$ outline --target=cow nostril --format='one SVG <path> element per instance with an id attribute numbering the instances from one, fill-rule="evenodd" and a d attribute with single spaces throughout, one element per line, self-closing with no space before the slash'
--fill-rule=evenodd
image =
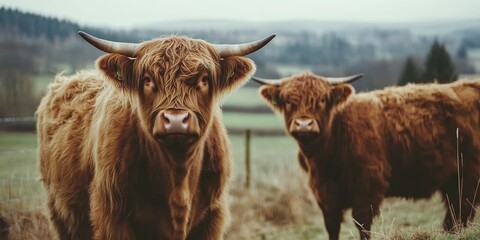
<path id="1" fill-rule="evenodd" d="M 170 120 L 163 112 L 161 117 L 163 118 L 163 119 L 165 123 L 166 124 L 170 124 Z"/>
<path id="2" fill-rule="evenodd" d="M 184 124 L 188 123 L 188 122 L 190 118 L 190 114 L 187 112 L 185 117 L 184 118 L 182 122 Z"/>

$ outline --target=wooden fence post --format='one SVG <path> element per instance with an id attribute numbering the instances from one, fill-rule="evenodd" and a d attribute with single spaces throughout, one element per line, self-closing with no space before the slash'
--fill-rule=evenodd
<path id="1" fill-rule="evenodd" d="M 11 189 L 11 180 L 9 177 L 8 182 L 8 192 L 9 200 L 13 199 L 12 198 Z"/>
<path id="2" fill-rule="evenodd" d="M 250 145 L 251 135 L 251 131 L 250 129 L 246 129 L 245 134 L 245 163 L 246 179 L 245 186 L 248 190 L 250 188 L 251 182 L 251 173 L 250 154 Z"/>

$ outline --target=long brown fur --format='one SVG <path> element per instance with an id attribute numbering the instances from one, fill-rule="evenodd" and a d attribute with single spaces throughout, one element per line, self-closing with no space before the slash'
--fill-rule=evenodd
<path id="1" fill-rule="evenodd" d="M 453 230 L 456 223 L 465 226 L 475 217 L 475 206 L 479 205 L 478 186 L 480 179 L 480 81 L 459 81 L 449 84 L 408 85 L 403 87 L 393 87 L 366 93 L 355 94 L 353 88 L 347 84 L 333 86 L 322 77 L 307 73 L 287 78 L 280 86 L 262 86 L 260 93 L 275 111 L 279 112 L 284 118 L 287 132 L 294 118 L 305 117 L 315 119 L 320 132 L 296 138 L 299 148 L 299 161 L 301 166 L 308 174 L 310 187 L 324 215 L 325 223 L 330 239 L 338 239 L 344 209 L 352 208 L 352 214 L 360 231 L 361 239 L 368 239 L 373 217 L 378 214 L 379 206 L 385 197 L 393 196 L 417 199 L 431 197 L 437 190 L 442 193 L 447 211 L 444 219 L 443 228 L 448 231 Z M 459 178 L 462 186 L 459 192 Z M 458 150 L 457 147 L 457 127 L 458 129 Z M 325 98 L 324 102 L 319 100 Z"/>
<path id="2" fill-rule="evenodd" d="M 230 178 L 232 163 L 229 142 L 221 118 L 218 100 L 219 96 L 226 93 L 244 83 L 255 70 L 252 60 L 241 57 L 229 57 L 220 59 L 211 45 L 203 41 L 174 36 L 143 43 L 135 59 L 116 54 L 106 54 L 97 61 L 97 70 L 82 71 L 70 76 L 58 75 L 54 83 L 50 84 L 48 93 L 42 100 L 37 112 L 40 168 L 41 177 L 47 192 L 51 221 L 59 239 L 222 239 L 229 217 L 226 199 L 227 184 Z M 158 113 L 165 109 L 186 109 L 194 114 L 196 124 L 193 130 L 198 138 L 192 145 L 166 144 L 157 141 L 152 133 Z"/>

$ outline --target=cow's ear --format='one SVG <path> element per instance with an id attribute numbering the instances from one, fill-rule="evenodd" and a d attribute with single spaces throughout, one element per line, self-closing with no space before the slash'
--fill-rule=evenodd
<path id="1" fill-rule="evenodd" d="M 347 84 L 342 84 L 340 85 L 334 86 L 331 91 L 331 100 L 332 104 L 339 104 L 345 102 L 350 95 L 355 92 L 355 91 L 352 86 L 351 86 Z"/>
<path id="2" fill-rule="evenodd" d="M 132 77 L 133 64 L 134 60 L 126 56 L 119 54 L 106 54 L 98 59 L 96 63 L 98 68 L 105 74 L 105 76 L 117 86 L 128 89 L 134 89 L 134 85 Z"/>
<path id="3" fill-rule="evenodd" d="M 229 57 L 225 58 L 220 61 L 221 67 L 221 71 L 220 78 L 218 82 L 218 88 L 223 92 L 227 92 L 240 86 L 241 86 L 247 82 L 256 70 L 255 66 L 252 60 L 243 57 L 239 57 L 235 56 L 236 57 Z"/>
<path id="4" fill-rule="evenodd" d="M 280 111 L 280 108 L 279 101 L 280 103 L 279 94 L 280 91 L 278 86 L 268 85 L 264 85 L 259 88 L 259 92 L 260 94 L 266 101 L 270 106 L 272 108 L 275 110 Z"/>

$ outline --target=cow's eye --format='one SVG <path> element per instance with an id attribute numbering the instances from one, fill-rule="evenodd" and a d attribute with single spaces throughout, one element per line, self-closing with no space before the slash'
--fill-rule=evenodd
<path id="1" fill-rule="evenodd" d="M 326 101 L 326 96 L 324 95 L 323 94 L 320 98 L 320 102 L 323 103 L 327 102 Z"/>
<path id="2" fill-rule="evenodd" d="M 287 101 L 286 100 L 285 105 L 288 111 L 289 110 L 290 110 L 294 108 L 295 106 L 295 104 L 289 101 Z"/>
<path id="3" fill-rule="evenodd" d="M 209 82 L 210 81 L 208 76 L 204 76 L 206 77 L 201 78 L 197 85 L 197 89 L 199 90 L 204 89 L 208 86 Z"/>
<path id="4" fill-rule="evenodd" d="M 156 86 L 153 80 L 148 76 L 144 76 L 142 80 L 143 80 L 144 84 L 144 91 L 146 91 L 146 93 L 155 93 L 157 90 Z"/>
<path id="5" fill-rule="evenodd" d="M 147 76 L 146 76 L 144 77 L 143 78 L 144 84 L 151 84 L 152 82 L 151 78 Z"/>

